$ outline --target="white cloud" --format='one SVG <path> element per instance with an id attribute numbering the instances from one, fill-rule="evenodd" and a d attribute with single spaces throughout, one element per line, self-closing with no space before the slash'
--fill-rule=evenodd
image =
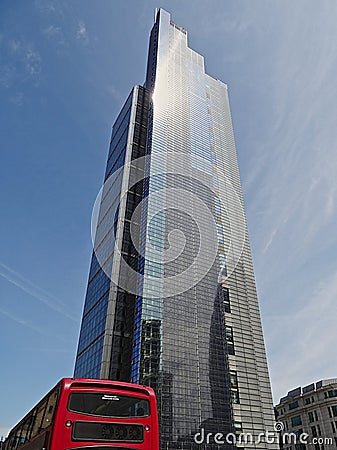
<path id="1" fill-rule="evenodd" d="M 89 38 L 85 23 L 82 19 L 78 23 L 76 35 L 77 39 L 82 42 L 86 45 L 89 43 Z"/>

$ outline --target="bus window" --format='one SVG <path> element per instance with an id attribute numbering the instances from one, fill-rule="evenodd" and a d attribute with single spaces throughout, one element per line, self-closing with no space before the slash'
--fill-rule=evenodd
<path id="1" fill-rule="evenodd" d="M 42 404 L 37 407 L 35 413 L 35 419 L 33 427 L 31 436 L 32 438 L 39 434 L 41 430 L 41 427 L 45 412 L 47 404 L 47 400 L 45 400 Z"/>
<path id="2" fill-rule="evenodd" d="M 47 404 L 46 409 L 41 427 L 41 431 L 51 425 L 55 409 L 57 404 L 58 398 L 58 390 L 52 392 L 48 399 L 48 403 Z"/>
<path id="3" fill-rule="evenodd" d="M 32 418 L 33 417 L 29 416 L 20 428 L 21 431 L 19 440 L 19 444 L 21 445 L 25 443 L 29 438 L 29 434 Z"/>
<path id="4" fill-rule="evenodd" d="M 36 411 L 32 411 L 30 414 L 29 419 L 29 426 L 27 432 L 27 440 L 30 440 L 32 435 L 32 432 L 35 421 L 35 417 L 34 412 Z"/>
<path id="5" fill-rule="evenodd" d="M 9 444 L 9 450 L 15 450 L 17 447 L 19 443 L 19 434 L 20 430 L 15 430 L 13 435 L 11 436 Z"/>

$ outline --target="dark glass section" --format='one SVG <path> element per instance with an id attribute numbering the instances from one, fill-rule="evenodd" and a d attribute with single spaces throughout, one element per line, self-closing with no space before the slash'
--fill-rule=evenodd
<path id="1" fill-rule="evenodd" d="M 113 126 L 106 169 L 105 178 L 105 182 L 112 172 L 113 172 L 120 168 L 124 164 L 126 147 L 129 129 L 131 110 L 133 95 L 133 90 L 129 96 L 122 109 Z"/>
<path id="2" fill-rule="evenodd" d="M 157 19 L 151 31 L 150 38 L 148 56 L 147 68 L 146 79 L 145 87 L 151 91 L 153 90 L 155 83 L 156 74 L 157 58 L 158 39 L 159 23 L 158 21 L 159 17 L 159 12 L 157 15 Z"/>
<path id="3" fill-rule="evenodd" d="M 131 157 L 131 165 L 129 179 L 129 188 L 126 200 L 126 206 L 124 214 L 124 224 L 121 257 L 127 262 L 127 267 L 131 267 L 137 274 L 140 270 L 140 255 L 136 249 L 140 244 L 140 221 L 141 217 L 137 218 L 132 215 L 135 209 L 143 199 L 144 183 L 143 179 L 139 182 L 133 183 L 134 176 L 133 171 L 140 172 L 142 179 L 144 175 L 144 166 L 138 162 L 136 167 L 132 163 L 133 161 L 146 155 L 148 128 L 148 123 L 150 103 L 150 93 L 144 87 L 138 87 L 138 93 L 135 103 L 135 110 L 133 128 L 133 135 Z M 132 365 L 135 322 L 136 306 L 136 296 L 118 288 L 116 300 L 113 339 L 112 343 L 110 369 L 110 378 L 122 381 L 130 381 L 132 377 L 131 373 Z M 127 282 L 131 292 L 136 292 L 138 279 L 131 276 L 129 271 L 121 266 L 119 277 L 124 279 L 123 286 Z M 131 224 L 135 231 L 134 235 L 134 242 L 131 238 Z"/>
<path id="4" fill-rule="evenodd" d="M 93 378 L 100 378 L 100 374 L 102 357 L 103 346 L 104 336 L 99 336 L 91 345 L 86 348 L 84 352 L 77 356 L 74 377 Z"/>
<path id="5" fill-rule="evenodd" d="M 78 351 L 80 355 L 93 341 L 96 337 L 103 334 L 105 329 L 106 317 L 108 301 L 108 294 L 106 294 L 82 319 L 82 326 L 79 343 Z"/>
<path id="6" fill-rule="evenodd" d="M 117 289 L 116 306 L 114 311 L 115 317 L 114 321 L 113 342 L 112 340 L 110 367 L 110 379 L 122 381 L 130 381 L 131 375 L 131 364 L 132 352 L 133 334 L 134 322 L 135 296 L 124 291 Z"/>
<path id="7" fill-rule="evenodd" d="M 85 305 L 84 310 L 84 316 L 100 301 L 102 297 L 103 297 L 108 293 L 110 285 L 110 281 L 108 277 L 100 266 L 97 271 L 98 272 L 90 271 L 93 275 L 89 276 L 89 280 L 87 289 Z M 93 253 L 93 259 L 95 266 L 97 260 L 95 255 Z"/>
<path id="8" fill-rule="evenodd" d="M 202 425 L 206 432 L 216 433 L 220 432 L 226 435 L 230 433 L 234 433 L 234 425 L 231 405 L 233 398 L 228 361 L 228 356 L 229 352 L 226 346 L 226 342 L 224 328 L 224 303 L 221 295 L 217 295 L 214 302 L 213 312 L 211 320 L 210 335 L 209 359 L 211 394 L 213 414 L 212 418 L 205 421 Z M 225 449 L 233 449 L 234 447 L 227 444 L 222 447 Z"/>
<path id="9" fill-rule="evenodd" d="M 98 261 L 94 251 L 93 252 L 90 269 L 82 322 L 77 355 L 74 373 L 75 377 L 83 377 L 100 378 L 100 369 L 106 323 L 106 319 L 111 281 L 108 275 L 111 271 L 113 259 L 113 245 L 105 244 L 108 252 L 104 261 Z M 108 179 L 111 174 L 122 167 L 124 163 L 127 149 L 127 142 L 129 133 L 133 94 L 132 90 L 113 126 L 106 171 L 104 182 Z M 119 214 L 119 207 L 114 217 L 108 215 L 102 219 L 100 215 L 96 236 L 101 241 L 112 241 L 116 232 L 117 223 Z M 119 201 L 120 191 L 117 186 L 116 192 L 116 196 L 111 199 L 112 204 Z M 120 180 L 116 180 L 115 183 L 120 183 Z M 138 150 L 139 144 L 136 145 Z M 100 266 L 104 263 L 104 267 Z"/>

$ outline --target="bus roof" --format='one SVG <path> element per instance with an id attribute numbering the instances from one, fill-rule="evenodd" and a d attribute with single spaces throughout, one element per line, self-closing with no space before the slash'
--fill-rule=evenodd
<path id="1" fill-rule="evenodd" d="M 131 383 L 112 380 L 95 379 L 75 378 L 62 378 L 61 382 L 64 388 L 77 387 L 107 388 L 111 388 L 120 390 L 124 390 L 136 393 L 142 393 L 150 396 L 155 395 L 153 389 L 147 386 L 142 385 L 138 385 Z"/>

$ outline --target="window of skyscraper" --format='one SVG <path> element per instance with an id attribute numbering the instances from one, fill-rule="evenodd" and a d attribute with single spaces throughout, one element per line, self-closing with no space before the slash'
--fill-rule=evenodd
<path id="1" fill-rule="evenodd" d="M 226 337 L 228 352 L 230 355 L 234 355 L 235 354 L 234 347 L 233 328 L 230 326 L 226 326 L 225 329 Z"/>
<path id="2" fill-rule="evenodd" d="M 230 301 L 229 290 L 230 289 L 222 287 L 223 296 L 224 306 L 225 312 L 229 313 L 231 312 L 230 305 Z"/>

